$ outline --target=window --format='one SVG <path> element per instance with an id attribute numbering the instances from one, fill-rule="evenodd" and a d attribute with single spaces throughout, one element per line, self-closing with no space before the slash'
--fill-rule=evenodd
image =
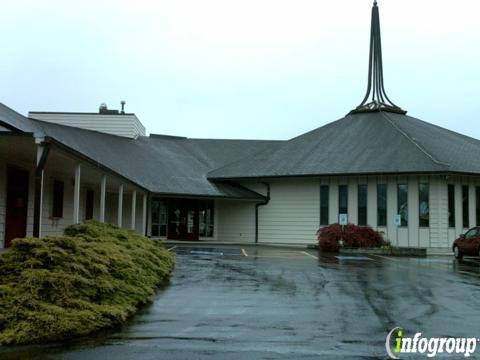
<path id="1" fill-rule="evenodd" d="M 419 186 L 419 226 L 422 227 L 429 227 L 429 184 L 427 183 L 420 183 Z"/>
<path id="2" fill-rule="evenodd" d="M 449 184 L 448 187 L 448 223 L 451 228 L 455 227 L 455 187 L 453 184 Z"/>
<path id="3" fill-rule="evenodd" d="M 408 185 L 406 184 L 398 184 L 397 186 L 398 208 L 398 214 L 400 215 L 401 221 L 401 225 L 399 226 L 408 226 Z"/>
<path id="4" fill-rule="evenodd" d="M 328 225 L 329 223 L 329 186 L 327 185 L 323 185 L 321 186 L 320 187 L 320 225 Z"/>
<path id="5" fill-rule="evenodd" d="M 91 190 L 87 190 L 86 195 L 85 214 L 85 218 L 86 220 L 93 219 L 94 203 L 94 192 Z"/>
<path id="6" fill-rule="evenodd" d="M 214 237 L 214 201 L 205 201 L 200 203 L 199 216 L 199 236 L 206 237 Z"/>
<path id="7" fill-rule="evenodd" d="M 367 225 L 367 185 L 365 184 L 359 184 L 358 187 L 358 225 Z"/>
<path id="8" fill-rule="evenodd" d="M 152 199 L 151 220 L 152 222 L 151 235 L 155 237 L 165 237 L 167 234 L 167 206 L 165 201 L 158 199 Z"/>
<path id="9" fill-rule="evenodd" d="M 468 239 L 473 238 L 478 236 L 478 230 L 479 229 L 475 228 L 470 230 L 465 234 L 465 238 Z"/>
<path id="10" fill-rule="evenodd" d="M 387 226 L 387 185 L 385 184 L 378 184 L 377 187 L 377 226 Z"/>
<path id="11" fill-rule="evenodd" d="M 348 189 L 347 185 L 340 185 L 339 188 L 339 214 L 348 214 Z"/>
<path id="12" fill-rule="evenodd" d="M 477 186 L 476 189 L 476 225 L 479 226 L 480 226 L 480 186 Z"/>
<path id="13" fill-rule="evenodd" d="M 467 185 L 463 185 L 462 188 L 462 222 L 463 228 L 469 228 L 469 186 Z"/>
<path id="14" fill-rule="evenodd" d="M 53 184 L 52 199 L 52 210 L 51 217 L 54 218 L 62 218 L 63 216 L 64 188 L 64 183 L 63 182 L 58 180 L 54 180 Z"/>

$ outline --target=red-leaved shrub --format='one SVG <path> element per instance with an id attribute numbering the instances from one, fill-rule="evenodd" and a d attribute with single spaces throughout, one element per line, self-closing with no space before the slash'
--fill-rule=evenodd
<path id="1" fill-rule="evenodd" d="M 334 224 L 321 228 L 317 233 L 320 250 L 335 252 L 339 250 L 339 242 L 342 238 L 344 247 L 353 248 L 371 248 L 380 247 L 385 244 L 382 234 L 368 226 L 360 226 L 349 224 L 343 227 L 338 224 Z"/>

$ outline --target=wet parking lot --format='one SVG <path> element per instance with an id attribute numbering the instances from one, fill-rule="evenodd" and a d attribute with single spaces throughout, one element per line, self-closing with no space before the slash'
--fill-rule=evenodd
<path id="1" fill-rule="evenodd" d="M 386 358 L 385 337 L 390 329 L 399 326 L 412 333 L 421 332 L 426 336 L 480 337 L 480 262 L 474 258 L 458 262 L 451 257 L 403 258 L 376 256 L 338 256 L 293 248 L 249 247 L 225 246 L 178 246 L 171 250 L 177 252 L 177 267 L 168 287 L 158 292 L 152 304 L 146 307 L 124 327 L 65 345 L 54 345 L 0 349 L 0 358 L 15 359 L 33 358 L 60 359 L 282 359 L 357 358 Z"/>

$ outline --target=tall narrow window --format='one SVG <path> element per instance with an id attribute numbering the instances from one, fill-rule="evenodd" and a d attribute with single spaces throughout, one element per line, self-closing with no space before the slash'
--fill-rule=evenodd
<path id="1" fill-rule="evenodd" d="M 347 185 L 340 185 L 339 188 L 339 214 L 348 214 L 348 189 Z"/>
<path id="2" fill-rule="evenodd" d="M 397 192 L 398 202 L 398 214 L 400 215 L 401 221 L 401 226 L 408 226 L 408 185 L 406 184 L 398 184 Z"/>
<path id="3" fill-rule="evenodd" d="M 462 188 L 462 222 L 463 228 L 469 228 L 469 186 L 467 185 L 463 185 Z"/>
<path id="4" fill-rule="evenodd" d="M 62 218 L 63 216 L 64 185 L 63 181 L 56 180 L 55 179 L 53 183 L 52 200 L 52 210 L 51 217 L 54 218 Z"/>
<path id="5" fill-rule="evenodd" d="M 199 217 L 199 235 L 203 237 L 213 237 L 214 233 L 214 201 L 205 201 L 200 204 Z"/>
<path id="6" fill-rule="evenodd" d="M 329 186 L 327 185 L 321 185 L 320 188 L 320 225 L 328 225 L 329 223 Z"/>
<path id="7" fill-rule="evenodd" d="M 455 187 L 453 184 L 449 184 L 448 187 L 448 223 L 451 228 L 455 227 Z"/>
<path id="8" fill-rule="evenodd" d="M 365 184 L 359 184 L 358 187 L 358 225 L 367 225 L 367 185 Z"/>
<path id="9" fill-rule="evenodd" d="M 378 184 L 377 187 L 377 226 L 382 227 L 387 226 L 387 185 L 385 184 Z"/>
<path id="10" fill-rule="evenodd" d="M 476 188 L 476 225 L 479 226 L 480 226 L 480 188 L 478 185 Z"/>
<path id="11" fill-rule="evenodd" d="M 87 190 L 86 193 L 85 212 L 85 219 L 88 220 L 93 219 L 94 205 L 94 192 L 91 190 Z"/>
<path id="12" fill-rule="evenodd" d="M 429 227 L 429 184 L 427 183 L 420 183 L 419 186 L 419 226 L 422 227 Z"/>
<path id="13" fill-rule="evenodd" d="M 151 228 L 151 235 L 155 237 L 163 237 L 167 235 L 167 205 L 165 201 L 158 199 L 152 199 L 151 210 L 151 219 L 152 223 Z"/>

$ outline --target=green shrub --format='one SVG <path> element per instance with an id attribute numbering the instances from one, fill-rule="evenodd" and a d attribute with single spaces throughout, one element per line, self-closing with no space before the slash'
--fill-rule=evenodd
<path id="1" fill-rule="evenodd" d="M 85 224 L 68 226 L 64 236 L 51 236 L 40 239 L 30 238 L 14 240 L 12 248 L 0 256 L 0 344 L 21 344 L 61 340 L 88 334 L 102 328 L 114 326 L 124 321 L 136 311 L 138 306 L 148 302 L 152 297 L 157 287 L 167 282 L 174 267 L 174 256 L 165 249 L 161 242 L 143 237 L 130 230 L 120 229 L 115 226 L 94 221 L 90 221 Z"/>

